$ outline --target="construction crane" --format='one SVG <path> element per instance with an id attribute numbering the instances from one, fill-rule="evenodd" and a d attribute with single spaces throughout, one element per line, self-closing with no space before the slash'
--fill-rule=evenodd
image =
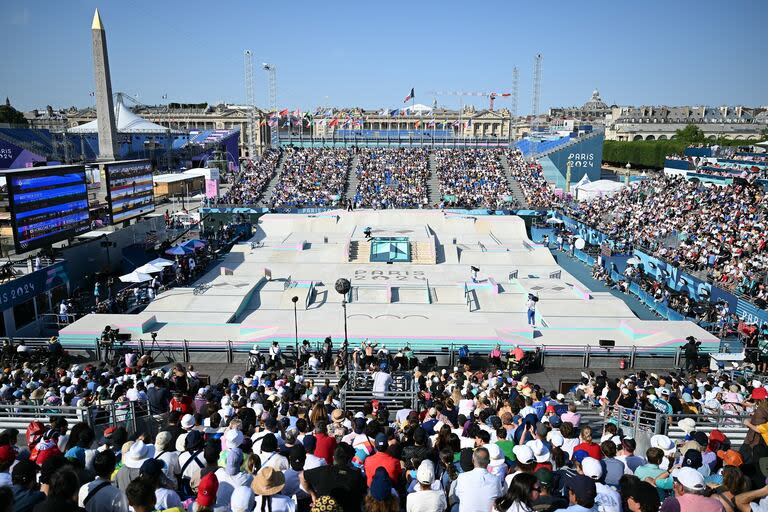
<path id="1" fill-rule="evenodd" d="M 484 97 L 489 98 L 489 110 L 493 111 L 496 98 L 503 97 L 508 97 L 512 96 L 512 93 L 482 92 L 473 92 L 451 91 L 429 91 L 426 93 L 438 96 L 461 96 Z"/>

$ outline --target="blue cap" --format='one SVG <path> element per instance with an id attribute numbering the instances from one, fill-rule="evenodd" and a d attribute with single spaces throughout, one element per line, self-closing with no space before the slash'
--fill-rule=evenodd
<path id="1" fill-rule="evenodd" d="M 573 453 L 573 459 L 578 462 L 581 463 L 583 459 L 589 457 L 589 453 L 585 450 L 578 450 Z"/>
<path id="2" fill-rule="evenodd" d="M 315 450 L 316 446 L 316 438 L 312 435 L 305 435 L 303 439 L 302 443 L 304 447 L 307 452 L 312 452 Z"/>
<path id="3" fill-rule="evenodd" d="M 561 426 L 562 422 L 560 417 L 555 415 L 556 416 L 551 416 L 549 419 L 550 425 L 554 428 L 558 428 Z"/>
<path id="4" fill-rule="evenodd" d="M 370 490 L 371 496 L 378 501 L 382 501 L 390 499 L 392 495 L 392 483 L 385 468 L 381 466 L 377 468 L 371 483 Z"/>

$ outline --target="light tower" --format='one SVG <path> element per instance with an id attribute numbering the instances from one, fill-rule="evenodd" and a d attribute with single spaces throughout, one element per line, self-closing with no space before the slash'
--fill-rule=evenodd
<path id="1" fill-rule="evenodd" d="M 244 55 L 245 75 L 246 107 L 248 108 L 247 129 L 247 142 L 249 157 L 252 161 L 255 157 L 255 99 L 254 88 L 253 65 L 252 52 L 249 50 L 245 50 Z"/>
<path id="2" fill-rule="evenodd" d="M 518 107 L 519 80 L 519 71 L 517 66 L 513 67 L 512 78 L 513 79 L 512 86 L 512 93 L 510 111 L 513 118 L 517 115 Z"/>
<path id="3" fill-rule="evenodd" d="M 537 54 L 534 60 L 533 81 L 532 107 L 533 125 L 535 125 L 537 116 L 538 116 L 540 104 L 541 77 L 542 71 L 542 54 Z"/>
<path id="4" fill-rule="evenodd" d="M 277 100 L 276 67 L 276 66 L 268 63 L 262 63 L 263 69 L 267 72 L 269 85 L 268 90 L 269 98 L 269 107 L 274 116 L 278 114 Z M 271 145 L 279 145 L 279 118 L 276 126 L 271 126 Z"/>

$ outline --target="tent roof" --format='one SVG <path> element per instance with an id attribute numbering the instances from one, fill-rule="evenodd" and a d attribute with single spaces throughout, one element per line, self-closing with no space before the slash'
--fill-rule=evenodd
<path id="1" fill-rule="evenodd" d="M 142 118 L 135 114 L 123 103 L 121 95 L 118 95 L 114 108 L 116 120 L 116 126 L 118 133 L 166 133 L 168 129 L 160 125 L 153 123 Z M 98 133 L 98 118 L 82 125 L 68 129 L 69 133 Z M 172 129 L 172 133 L 178 133 L 178 132 Z"/>
<path id="2" fill-rule="evenodd" d="M 614 181 L 608 180 L 596 180 L 598 181 L 590 182 L 586 183 L 578 187 L 582 190 L 599 191 L 614 191 L 623 188 L 625 185 L 621 182 Z"/>

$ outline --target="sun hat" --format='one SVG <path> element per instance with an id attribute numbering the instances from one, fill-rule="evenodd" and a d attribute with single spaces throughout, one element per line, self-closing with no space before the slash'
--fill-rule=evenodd
<path id="1" fill-rule="evenodd" d="M 227 449 L 239 448 L 242 443 L 244 439 L 243 433 L 238 429 L 232 428 L 227 430 L 223 436 L 223 440 L 224 442 L 222 448 Z"/>
<path id="2" fill-rule="evenodd" d="M 154 445 L 156 452 L 162 451 L 166 451 L 170 446 L 171 441 L 173 440 L 173 436 L 171 432 L 166 431 L 162 431 L 157 434 Z"/>
<path id="3" fill-rule="evenodd" d="M 124 465 L 130 468 L 136 469 L 140 469 L 144 461 L 154 456 L 155 450 L 155 446 L 146 444 L 141 440 L 140 440 L 133 443 L 123 458 Z"/>
<path id="4" fill-rule="evenodd" d="M 175 445 L 175 449 L 177 452 L 181 452 L 185 451 L 185 443 L 187 435 L 187 433 L 182 433 L 176 438 Z"/>
<path id="5" fill-rule="evenodd" d="M 651 437 L 650 443 L 652 447 L 661 449 L 667 456 L 674 454 L 676 448 L 674 441 L 667 436 L 662 434 L 656 434 Z"/>
<path id="6" fill-rule="evenodd" d="M 285 486 L 286 481 L 283 472 L 275 469 L 269 466 L 265 466 L 260 469 L 254 478 L 251 484 L 251 488 L 255 494 L 263 496 L 270 496 L 279 493 Z"/>
<path id="7" fill-rule="evenodd" d="M 180 424 L 183 429 L 189 430 L 195 427 L 195 420 L 193 415 L 189 414 L 185 414 L 181 419 L 181 420 Z"/>
<path id="8" fill-rule="evenodd" d="M 695 430 L 696 424 L 695 420 L 692 418 L 682 418 L 678 423 L 678 427 L 682 430 L 687 434 Z"/>
<path id="9" fill-rule="evenodd" d="M 333 422 L 339 422 L 343 421 L 344 417 L 344 411 L 340 409 L 336 408 L 338 409 L 334 409 L 332 413 L 331 418 Z"/>

